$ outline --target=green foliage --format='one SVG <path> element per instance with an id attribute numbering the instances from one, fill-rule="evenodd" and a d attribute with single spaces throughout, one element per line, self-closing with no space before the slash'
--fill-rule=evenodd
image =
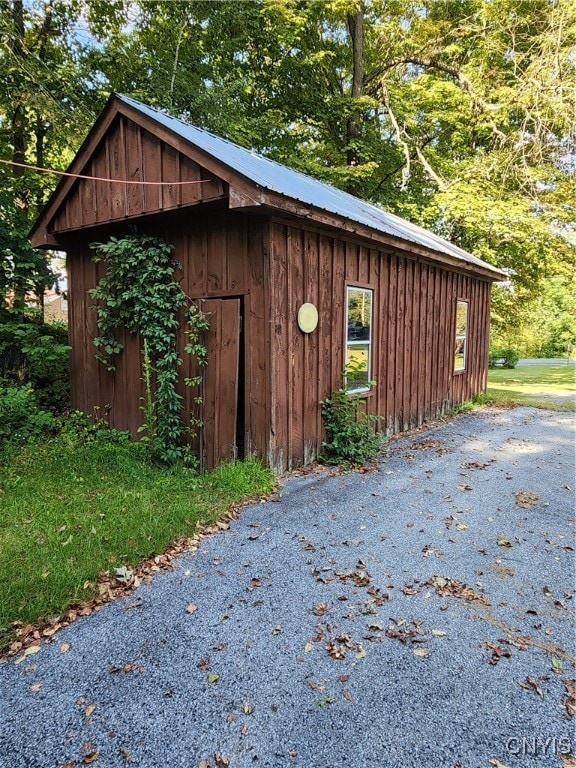
<path id="1" fill-rule="evenodd" d="M 30 217 L 15 205 L 11 192 L 12 181 L 5 168 L 0 165 L 0 322 L 17 321 L 23 319 L 25 315 L 30 314 L 27 298 L 30 294 L 41 296 L 46 286 L 54 285 L 55 275 L 47 262 L 45 254 L 32 248 L 27 236 L 31 225 Z"/>
<path id="2" fill-rule="evenodd" d="M 96 445 L 104 446 L 111 445 L 125 445 L 130 443 L 130 432 L 112 429 L 104 418 L 87 415 L 80 411 L 73 410 L 64 414 L 57 419 L 57 425 L 58 443 L 64 445 L 68 448 L 74 448 L 81 449 L 87 446 Z M 145 455 L 138 443 L 133 446 L 134 455 Z"/>
<path id="3" fill-rule="evenodd" d="M 43 410 L 39 407 L 32 390 L 22 386 L 6 386 L 0 385 L 0 457 L 12 448 L 23 445 L 30 440 L 55 429 L 56 422 L 53 415 Z"/>
<path id="4" fill-rule="evenodd" d="M 181 360 L 177 350 L 177 339 L 180 325 L 179 315 L 189 303 L 184 292 L 174 276 L 174 270 L 180 267 L 172 258 L 173 247 L 158 237 L 147 235 L 131 235 L 120 239 L 113 237 L 106 243 L 93 243 L 94 261 L 105 261 L 107 271 L 95 288 L 90 290 L 90 297 L 98 302 L 94 308 L 98 317 L 99 336 L 94 339 L 98 359 L 111 371 L 115 369 L 114 357 L 122 352 L 123 347 L 118 338 L 119 328 L 126 328 L 130 333 L 138 334 L 142 342 L 143 372 L 146 393 L 143 408 L 145 422 L 143 430 L 153 458 L 170 464 L 183 458 L 187 454 L 182 444 L 185 428 L 181 418 L 181 396 L 177 390 Z M 200 333 L 208 328 L 207 320 L 197 308 L 188 306 L 184 312 L 188 328 L 189 342 L 186 348 L 187 353 L 194 354 L 198 367 L 206 364 L 206 352 L 200 341 Z M 184 380 L 189 386 L 198 385 L 200 377 Z M 200 424 L 197 420 L 188 427 L 189 431 Z"/>
<path id="5" fill-rule="evenodd" d="M 0 380 L 13 384 L 25 386 L 34 389 L 36 402 L 41 407 L 57 413 L 61 412 L 69 406 L 69 349 L 66 329 L 63 325 L 28 322 L 11 322 L 0 324 Z"/>
<path id="6" fill-rule="evenodd" d="M 327 439 L 322 444 L 320 461 L 327 464 L 362 464 L 376 456 L 381 449 L 383 440 L 381 435 L 375 429 L 376 424 L 382 417 L 370 414 L 365 411 L 366 402 L 362 396 L 349 393 L 346 381 L 354 378 L 358 364 L 348 365 L 343 373 L 344 384 L 321 402 L 321 410 Z"/>
<path id="7" fill-rule="evenodd" d="M 519 358 L 518 352 L 511 348 L 491 348 L 490 350 L 488 364 L 490 368 L 503 367 L 501 368 L 511 369 L 515 368 Z"/>
<path id="8" fill-rule="evenodd" d="M 64 168 L 110 90 L 128 94 L 374 202 L 431 229 L 495 265 L 509 270 L 513 291 L 494 291 L 494 344 L 556 355 L 573 329 L 567 312 L 560 318 L 537 300 L 558 275 L 566 286 L 573 277 L 575 254 L 574 144 L 576 12 L 573 0 L 422 2 L 335 0 L 266 0 L 240 3 L 203 0 L 113 2 L 108 0 L 24 4 L 19 24 L 16 3 L 0 4 L 0 35 L 11 43 L 0 47 L 0 122 L 0 155 Z M 56 181 L 52 177 L 0 169 L 0 281 L 21 305 L 24 288 L 42 284 L 43 256 L 32 252 L 25 239 L 27 224 Z M 73 34 L 79 18 L 94 37 Z M 354 44 L 353 27 L 362 26 L 361 45 Z"/>

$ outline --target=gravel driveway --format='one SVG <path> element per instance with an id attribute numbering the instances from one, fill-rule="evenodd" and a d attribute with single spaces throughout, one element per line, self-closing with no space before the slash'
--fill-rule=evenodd
<path id="1" fill-rule="evenodd" d="M 447 768 L 563 766 L 576 746 L 569 711 L 574 705 L 574 469 L 574 414 L 520 408 L 478 411 L 392 441 L 376 471 L 342 474 L 319 471 L 286 479 L 277 500 L 246 507 L 228 530 L 204 539 L 198 553 L 181 557 L 174 571 L 158 575 L 149 585 L 58 632 L 38 653 L 0 664 L 0 765 L 5 768 L 117 767 L 168 768 Z"/>

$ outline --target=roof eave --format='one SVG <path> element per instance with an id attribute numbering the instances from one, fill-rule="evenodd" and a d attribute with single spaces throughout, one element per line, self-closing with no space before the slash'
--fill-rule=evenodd
<path id="1" fill-rule="evenodd" d="M 373 228 L 331 212 L 305 204 L 299 201 L 269 190 L 262 190 L 261 195 L 262 204 L 277 211 L 289 213 L 328 227 L 343 230 L 349 233 L 383 245 L 387 251 L 398 250 L 424 258 L 429 261 L 476 275 L 494 282 L 501 281 L 507 277 L 506 273 L 488 264 L 481 264 L 451 255 L 446 252 L 429 248 L 410 240 L 390 235 L 377 228 Z"/>

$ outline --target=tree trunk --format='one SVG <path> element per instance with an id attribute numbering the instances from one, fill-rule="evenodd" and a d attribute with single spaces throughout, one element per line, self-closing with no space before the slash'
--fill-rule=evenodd
<path id="1" fill-rule="evenodd" d="M 361 7 L 355 14 L 348 16 L 347 23 L 352 45 L 352 85 L 351 96 L 353 100 L 363 95 L 364 63 L 364 11 Z M 346 160 L 348 166 L 354 166 L 359 163 L 360 159 L 355 142 L 360 135 L 360 116 L 356 113 L 347 120 L 347 153 Z M 347 191 L 353 194 L 357 192 L 355 184 L 349 183 Z"/>

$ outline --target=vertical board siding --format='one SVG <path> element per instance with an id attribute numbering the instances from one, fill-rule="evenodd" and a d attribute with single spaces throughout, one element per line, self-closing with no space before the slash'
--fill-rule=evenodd
<path id="1" fill-rule="evenodd" d="M 121 115 L 111 125 L 81 174 L 88 176 L 134 182 L 162 182 L 162 185 L 113 183 L 80 178 L 74 185 L 54 218 L 51 231 L 56 233 L 102 223 L 140 216 L 145 213 L 153 213 L 225 197 L 227 193 L 226 184 L 212 175 L 207 175 L 198 163 L 164 143 L 147 131 Z M 183 185 L 172 182 L 201 182 Z"/>
<path id="2" fill-rule="evenodd" d="M 244 354 L 245 400 L 240 405 L 245 423 L 244 443 L 247 453 L 266 459 L 269 446 L 270 401 L 269 362 L 269 306 L 265 260 L 265 233 L 267 229 L 262 220 L 250 220 L 242 215 L 208 217 L 204 216 L 200 222 L 189 216 L 185 225 L 175 222 L 159 233 L 174 246 L 174 257 L 183 267 L 178 273 L 184 290 L 191 299 L 211 298 L 223 293 L 225 298 L 236 295 L 244 310 L 244 344 L 240 354 Z M 144 389 L 142 381 L 140 343 L 136 336 L 123 332 L 120 338 L 125 351 L 118 356 L 115 372 L 109 372 L 96 359 L 92 340 L 97 334 L 97 318 L 87 291 L 95 286 L 106 267 L 103 263 L 94 264 L 90 248 L 69 248 L 68 262 L 70 301 L 70 330 L 73 407 L 90 414 L 107 415 L 111 426 L 128 430 L 136 438 L 143 419 L 141 408 Z M 181 314 L 182 331 L 176 347 L 183 361 L 179 391 L 183 399 L 182 413 L 184 422 L 189 423 L 191 415 L 198 415 L 198 407 L 193 398 L 200 393 L 184 385 L 184 378 L 196 375 L 198 371 L 184 350 L 187 340 Z M 214 461 L 218 458 L 213 450 L 206 460 Z"/>
<path id="3" fill-rule="evenodd" d="M 466 400 L 483 388 L 486 377 L 487 343 L 486 337 L 488 282 L 449 271 L 399 252 L 387 253 L 368 248 L 356 241 L 327 235 L 273 220 L 270 232 L 272 256 L 270 277 L 273 337 L 272 348 L 272 429 L 270 463 L 281 471 L 312 460 L 318 456 L 323 435 L 319 404 L 322 399 L 340 385 L 345 356 L 345 290 L 348 282 L 374 288 L 373 350 L 373 376 L 377 382 L 374 392 L 365 399 L 368 412 L 385 416 L 379 428 L 391 433 L 415 427 Z M 453 374 L 456 303 L 458 297 L 469 301 L 468 363 L 465 373 Z M 297 326 L 297 312 L 300 304 L 310 301 L 319 309 L 319 326 L 312 334 L 304 334 Z"/>

